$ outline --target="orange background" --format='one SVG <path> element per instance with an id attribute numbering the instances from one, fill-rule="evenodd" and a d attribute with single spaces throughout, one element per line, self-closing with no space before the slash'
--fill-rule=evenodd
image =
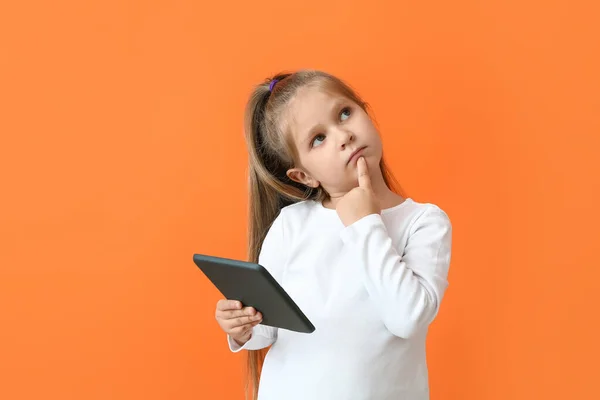
<path id="1" fill-rule="evenodd" d="M 454 250 L 449 290 L 428 341 L 432 399 L 598 399 L 599 317 L 597 296 L 599 287 L 600 97 L 600 49 L 599 8 L 594 1 L 495 1 L 380 2 L 316 1 L 289 2 L 113 1 L 4 2 L 0 7 L 0 249 L 0 399 L 241 399 L 243 356 L 230 354 L 212 315 L 219 295 L 191 261 L 194 251 L 242 259 L 245 255 L 246 201 L 246 157 L 242 132 L 242 110 L 251 86 L 280 69 L 320 68 L 346 78 L 373 105 L 390 163 L 403 187 L 414 200 L 438 203 L 450 214 L 454 225 Z"/>

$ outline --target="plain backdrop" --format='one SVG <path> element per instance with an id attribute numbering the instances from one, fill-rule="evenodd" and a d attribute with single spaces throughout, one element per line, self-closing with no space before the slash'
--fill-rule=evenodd
<path id="1" fill-rule="evenodd" d="M 246 156 L 242 130 L 243 106 L 253 86 L 277 71 L 311 67 L 326 70 L 348 81 L 373 106 L 390 165 L 407 194 L 417 201 L 437 203 L 450 215 L 455 231 L 449 290 L 427 340 L 432 399 L 464 400 L 521 399 L 598 399 L 599 317 L 597 295 L 599 290 L 600 95 L 600 51 L 599 6 L 593 1 L 456 0 L 452 1 L 282 1 L 224 2 L 179 0 L 143 1 L 60 1 L 3 1 L 0 15 L 0 399 L 241 399 L 243 355 L 230 353 L 213 316 L 219 295 L 191 261 L 195 251 L 240 259 L 246 257 Z"/>

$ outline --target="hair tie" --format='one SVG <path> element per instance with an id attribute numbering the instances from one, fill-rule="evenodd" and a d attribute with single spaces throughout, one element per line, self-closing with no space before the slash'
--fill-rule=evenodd
<path id="1" fill-rule="evenodd" d="M 273 79 L 270 84 L 269 86 L 269 90 L 271 93 L 275 85 L 279 80 L 280 79 Z"/>

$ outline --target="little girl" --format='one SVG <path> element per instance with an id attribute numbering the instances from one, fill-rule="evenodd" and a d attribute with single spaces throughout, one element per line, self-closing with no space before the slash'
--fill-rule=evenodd
<path id="1" fill-rule="evenodd" d="M 231 351 L 249 350 L 252 398 L 262 400 L 424 400 L 429 398 L 425 345 L 428 327 L 437 314 L 446 289 L 451 250 L 451 224 L 445 212 L 433 204 L 420 203 L 395 193 L 392 177 L 383 160 L 380 136 L 367 111 L 367 104 L 340 79 L 320 71 L 301 71 L 291 74 L 280 74 L 257 87 L 247 105 L 245 125 L 250 164 L 250 191 L 249 258 L 269 271 L 317 328 L 311 335 L 261 325 L 261 314 L 232 300 L 222 300 L 217 303 L 216 320 L 226 333 Z M 270 347 L 263 362 L 264 350 Z"/>

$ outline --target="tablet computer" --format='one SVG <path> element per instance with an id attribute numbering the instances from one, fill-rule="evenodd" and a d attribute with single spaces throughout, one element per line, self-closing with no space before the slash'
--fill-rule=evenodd
<path id="1" fill-rule="evenodd" d="M 206 276 L 227 299 L 240 301 L 244 307 L 253 307 L 262 314 L 263 318 L 261 325 L 271 326 L 297 332 L 311 333 L 316 329 L 296 304 L 266 269 L 259 264 L 243 261 L 198 254 L 193 254 L 193 261 Z"/>

